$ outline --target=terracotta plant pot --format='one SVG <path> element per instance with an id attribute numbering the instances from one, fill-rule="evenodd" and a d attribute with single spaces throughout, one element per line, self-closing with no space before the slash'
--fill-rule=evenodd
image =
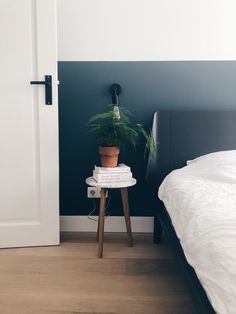
<path id="1" fill-rule="evenodd" d="M 99 146 L 99 151 L 101 163 L 102 168 L 103 167 L 116 167 L 118 164 L 118 159 L 119 151 L 120 153 L 119 147 L 111 147 Z"/>

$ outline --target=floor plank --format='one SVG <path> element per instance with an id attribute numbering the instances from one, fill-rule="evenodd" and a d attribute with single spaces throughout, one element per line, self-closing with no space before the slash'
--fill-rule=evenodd
<path id="1" fill-rule="evenodd" d="M 143 234 L 134 234 L 134 247 L 127 247 L 125 234 L 105 234 L 104 253 L 104 259 L 97 259 L 97 245 L 95 233 L 71 233 L 62 235 L 62 246 L 49 247 L 6 249 L 0 250 L 0 313 L 9 314 L 46 314 L 50 313 L 65 314 L 79 313 L 88 314 L 196 314 L 190 297 L 177 264 L 167 243 L 157 245 L 153 244 L 151 235 Z"/>

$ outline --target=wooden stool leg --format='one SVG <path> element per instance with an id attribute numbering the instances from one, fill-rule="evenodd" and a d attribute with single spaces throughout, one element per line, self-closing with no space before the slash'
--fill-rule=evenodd
<path id="1" fill-rule="evenodd" d="M 132 234 L 131 227 L 130 217 L 129 210 L 128 193 L 128 189 L 126 188 L 121 188 L 121 195 L 123 207 L 124 214 L 125 218 L 126 226 L 127 231 L 128 239 L 129 246 L 133 246 Z"/>
<path id="2" fill-rule="evenodd" d="M 97 229 L 97 233 L 96 240 L 98 243 L 99 237 L 99 231 L 100 217 L 100 212 L 99 210 L 98 220 Z"/>
<path id="3" fill-rule="evenodd" d="M 106 189 L 102 188 L 101 189 L 101 196 L 100 201 L 99 214 L 99 218 L 98 235 L 99 242 L 98 247 L 98 257 L 101 258 L 102 258 L 103 254 L 103 248 L 104 230 L 105 207 L 106 193 Z"/>

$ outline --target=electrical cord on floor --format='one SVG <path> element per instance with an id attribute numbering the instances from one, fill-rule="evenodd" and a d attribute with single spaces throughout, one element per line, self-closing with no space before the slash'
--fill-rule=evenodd
<path id="1" fill-rule="evenodd" d="M 93 207 L 92 211 L 88 214 L 88 219 L 92 220 L 97 222 L 99 220 L 95 218 L 92 215 L 97 209 L 96 203 L 94 199 L 92 198 Z M 108 211 L 108 209 L 110 204 L 111 198 L 111 194 L 108 199 L 107 204 L 105 207 L 105 218 L 111 215 L 111 211 Z"/>

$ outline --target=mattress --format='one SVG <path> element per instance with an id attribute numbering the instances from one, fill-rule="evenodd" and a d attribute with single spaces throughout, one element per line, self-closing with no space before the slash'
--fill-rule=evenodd
<path id="1" fill-rule="evenodd" d="M 194 269 L 201 283 L 204 288 L 215 311 L 220 314 L 229 314 L 236 313 L 236 150 L 231 151 L 218 152 L 199 157 L 192 161 L 188 161 L 187 166 L 173 171 L 164 179 L 159 189 L 158 196 L 163 202 L 168 212 L 177 235 L 179 239 L 188 262 Z"/>

